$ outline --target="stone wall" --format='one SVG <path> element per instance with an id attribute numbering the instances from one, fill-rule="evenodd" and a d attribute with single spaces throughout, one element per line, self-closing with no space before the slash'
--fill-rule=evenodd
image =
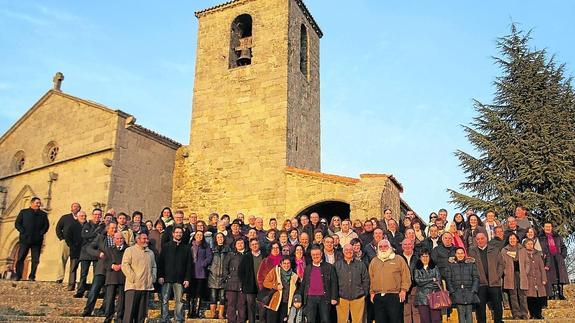
<path id="1" fill-rule="evenodd" d="M 42 198 L 43 206 L 47 206 L 47 197 L 51 197 L 49 215 L 50 229 L 46 237 L 37 278 L 41 280 L 55 280 L 54 268 L 58 260 L 58 253 L 54 246 L 58 245 L 55 229 L 56 224 L 62 214 L 69 213 L 71 202 L 78 201 L 89 214 L 95 203 L 107 203 L 111 169 L 104 164 L 104 159 L 112 159 L 112 148 L 114 141 L 117 115 L 95 107 L 84 102 L 72 99 L 68 95 L 50 91 L 0 139 L 0 186 L 5 187 L 7 191 L 6 200 L 7 209 L 0 216 L 0 268 L 5 263 L 18 239 L 18 233 L 14 227 L 14 221 L 20 209 L 28 207 L 31 197 L 36 196 Z M 47 163 L 42 155 L 46 144 L 54 140 L 61 147 L 54 163 Z M 16 174 L 11 167 L 11 158 L 16 150 L 24 150 L 27 159 L 23 170 Z M 57 178 L 52 181 L 51 188 L 49 182 L 50 178 Z"/>
<path id="2" fill-rule="evenodd" d="M 129 214 L 136 210 L 143 211 L 145 219 L 157 219 L 163 207 L 170 206 L 172 197 L 172 176 L 174 168 L 175 154 L 177 147 L 169 142 L 164 143 L 138 126 L 129 123 L 130 119 L 118 118 L 118 125 L 117 140 L 114 153 L 109 200 L 109 206 Z"/>
<path id="3" fill-rule="evenodd" d="M 287 100 L 287 51 L 288 2 L 283 0 L 268 0 L 264 1 L 242 1 L 199 14 L 199 24 L 190 145 L 186 150 L 190 156 L 177 162 L 174 174 L 174 190 L 173 205 L 198 212 L 201 217 L 212 211 L 235 213 L 239 211 L 271 216 L 283 215 L 285 199 L 285 177 L 282 171 L 286 164 Z M 253 19 L 252 48 L 252 64 L 229 69 L 228 63 L 231 23 L 238 15 L 249 13 Z"/>
<path id="4" fill-rule="evenodd" d="M 325 201 L 338 201 L 350 204 L 356 186 L 359 181 L 357 179 L 298 169 L 289 166 L 285 171 L 287 182 L 286 208 L 285 217 L 280 218 L 283 220 L 287 218 L 291 218 L 299 214 L 301 211 L 310 206 Z"/>
<path id="5" fill-rule="evenodd" d="M 287 165 L 302 169 L 306 169 L 318 172 L 320 171 L 320 87 L 319 60 L 320 38 L 309 21 L 305 16 L 295 0 L 289 0 L 288 71 L 288 108 L 287 115 L 288 119 L 287 138 L 288 150 Z M 300 70 L 300 34 L 302 24 L 307 29 L 307 54 L 308 58 L 307 75 Z"/>

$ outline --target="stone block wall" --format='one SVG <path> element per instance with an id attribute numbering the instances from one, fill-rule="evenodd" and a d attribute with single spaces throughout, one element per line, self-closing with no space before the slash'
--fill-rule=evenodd
<path id="1" fill-rule="evenodd" d="M 117 139 L 114 152 L 109 199 L 109 205 L 118 211 L 122 211 L 131 215 L 133 211 L 138 210 L 144 212 L 144 219 L 157 219 L 163 207 L 170 206 L 172 197 L 172 178 L 174 167 L 176 149 L 175 145 L 168 145 L 157 140 L 141 131 L 142 128 L 134 125 L 126 124 L 126 118 L 120 117 L 118 121 Z"/>
<path id="2" fill-rule="evenodd" d="M 320 171 L 320 86 L 319 61 L 320 37 L 302 11 L 295 0 L 289 0 L 288 59 L 288 108 L 287 115 L 288 119 L 287 136 L 288 151 L 287 158 L 287 165 L 302 169 L 306 169 L 318 172 Z M 300 35 L 302 25 L 305 26 L 307 37 L 307 75 L 300 70 L 300 58 L 301 54 Z"/>
<path id="3" fill-rule="evenodd" d="M 20 209 L 29 207 L 30 199 L 34 196 L 40 197 L 45 208 L 50 196 L 50 208 L 49 213 L 50 228 L 45 238 L 45 246 L 42 253 L 37 279 L 42 280 L 54 280 L 56 274 L 54 268 L 58 262 L 58 240 L 55 233 L 56 224 L 62 214 L 69 213 L 70 205 L 73 201 L 78 201 L 88 215 L 96 203 L 106 203 L 109 190 L 111 169 L 104 164 L 104 159 L 112 159 L 112 148 L 114 143 L 117 115 L 77 100 L 73 100 L 67 95 L 50 91 L 10 130 L 0 139 L 0 185 L 6 189 L 6 210 L 0 216 L 0 268 L 5 263 L 18 239 L 18 233 L 14 227 L 14 221 Z M 23 170 L 17 174 L 13 171 L 11 158 L 16 150 L 24 150 L 27 159 Z M 53 163 L 47 163 L 43 156 L 45 145 L 51 141 L 56 141 L 60 149 L 56 159 Z"/>
<path id="4" fill-rule="evenodd" d="M 285 177 L 282 170 L 286 166 L 287 98 L 287 84 L 288 2 L 284 0 L 267 0 L 263 1 L 240 1 L 198 14 L 199 24 L 190 145 L 187 149 L 189 157 L 176 163 L 174 175 L 174 205 L 191 209 L 203 216 L 212 211 L 235 213 L 241 211 L 263 215 L 277 216 L 283 213 L 285 200 Z M 228 62 L 231 24 L 236 17 L 246 13 L 252 16 L 252 64 L 229 69 Z"/>

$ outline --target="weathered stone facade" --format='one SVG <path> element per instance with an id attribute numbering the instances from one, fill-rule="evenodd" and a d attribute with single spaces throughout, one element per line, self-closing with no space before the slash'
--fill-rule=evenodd
<path id="1" fill-rule="evenodd" d="M 325 201 L 338 201 L 349 204 L 352 218 L 380 217 L 383 208 L 390 208 L 399 216 L 401 185 L 391 176 L 365 174 L 356 179 L 320 173 L 319 41 L 323 33 L 301 0 L 236 0 L 195 13 L 199 23 L 190 145 L 179 149 L 174 174 L 173 206 L 204 216 L 212 212 L 256 214 L 265 218 L 275 217 L 281 219 L 294 216 L 311 205 Z M 242 14 L 251 16 L 252 27 L 249 33 L 249 43 L 251 47 L 251 63 L 233 68 L 228 63 L 234 55 L 230 45 L 234 32 L 234 23 Z"/>
<path id="2" fill-rule="evenodd" d="M 179 144 L 134 124 L 134 118 L 124 112 L 116 110 L 51 89 L 18 121 L 0 138 L 0 232 L 0 265 L 13 260 L 19 234 L 14 227 L 15 218 L 21 209 L 29 207 L 30 199 L 35 196 L 40 197 L 49 215 L 50 229 L 46 237 L 37 278 L 44 281 L 54 279 L 56 265 L 58 261 L 57 238 L 55 234 L 55 226 L 61 215 L 69 212 L 70 204 L 77 200 L 88 214 L 93 207 L 112 207 L 125 212 L 140 210 L 155 217 L 162 207 L 170 204 L 174 156 Z M 49 159 L 47 148 L 50 144 L 59 148 L 53 161 Z M 21 151 L 24 157 L 23 167 L 19 169 L 13 158 Z"/>

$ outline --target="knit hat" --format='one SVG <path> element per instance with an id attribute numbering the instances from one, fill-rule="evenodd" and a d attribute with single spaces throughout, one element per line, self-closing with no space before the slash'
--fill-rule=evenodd
<path id="1" fill-rule="evenodd" d="M 293 297 L 293 303 L 297 303 L 296 302 L 300 303 L 302 302 L 302 298 L 300 294 L 295 294 Z"/>

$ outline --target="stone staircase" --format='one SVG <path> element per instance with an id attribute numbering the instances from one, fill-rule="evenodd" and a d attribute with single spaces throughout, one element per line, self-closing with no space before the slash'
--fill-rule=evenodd
<path id="1" fill-rule="evenodd" d="M 103 322 L 104 318 L 100 317 L 80 317 L 86 302 L 86 298 L 78 299 L 72 297 L 73 293 L 66 291 L 65 284 L 59 284 L 52 282 L 4 281 L 0 279 L 0 322 L 88 322 Z M 511 320 L 511 310 L 504 310 L 504 321 L 509 322 L 555 322 L 560 323 L 575 322 L 575 285 L 566 285 L 565 290 L 566 301 L 550 300 L 548 306 L 544 311 L 545 320 Z M 148 313 L 148 322 L 159 322 L 160 312 L 157 300 Z M 193 319 L 186 322 L 199 323 L 225 323 L 225 320 Z M 455 312 L 446 322 L 457 322 L 457 317 Z M 97 300 L 96 309 L 100 307 L 102 300 Z M 169 306 L 173 309 L 174 305 L 172 301 Z"/>
<path id="2" fill-rule="evenodd" d="M 542 323 L 546 322 L 561 323 L 571 323 L 575 322 L 575 284 L 573 285 L 565 285 L 564 289 L 565 297 L 568 299 L 563 301 L 555 300 L 549 300 L 547 308 L 543 310 L 543 317 L 546 319 L 540 320 L 516 320 L 512 319 L 512 314 L 510 309 L 504 309 L 503 318 L 504 322 L 523 323 Z M 446 323 L 458 323 L 457 312 L 448 319 L 442 320 Z M 491 314 L 488 307 L 487 313 L 488 321 L 491 321 Z"/>
<path id="3" fill-rule="evenodd" d="M 58 323 L 81 322 L 92 323 L 105 321 L 103 317 L 80 317 L 86 302 L 86 298 L 77 299 L 72 297 L 74 293 L 66 290 L 66 284 L 58 284 L 54 282 L 46 282 L 12 281 L 0 280 L 0 322 L 54 322 Z M 159 302 L 155 301 L 153 306 L 148 312 L 148 317 L 147 322 L 160 322 L 159 318 L 160 316 Z M 225 323 L 225 320 L 193 319 L 186 322 L 201 323 Z M 97 310 L 103 302 L 100 298 L 95 305 Z M 170 309 L 174 308 L 173 300 L 170 304 Z"/>

